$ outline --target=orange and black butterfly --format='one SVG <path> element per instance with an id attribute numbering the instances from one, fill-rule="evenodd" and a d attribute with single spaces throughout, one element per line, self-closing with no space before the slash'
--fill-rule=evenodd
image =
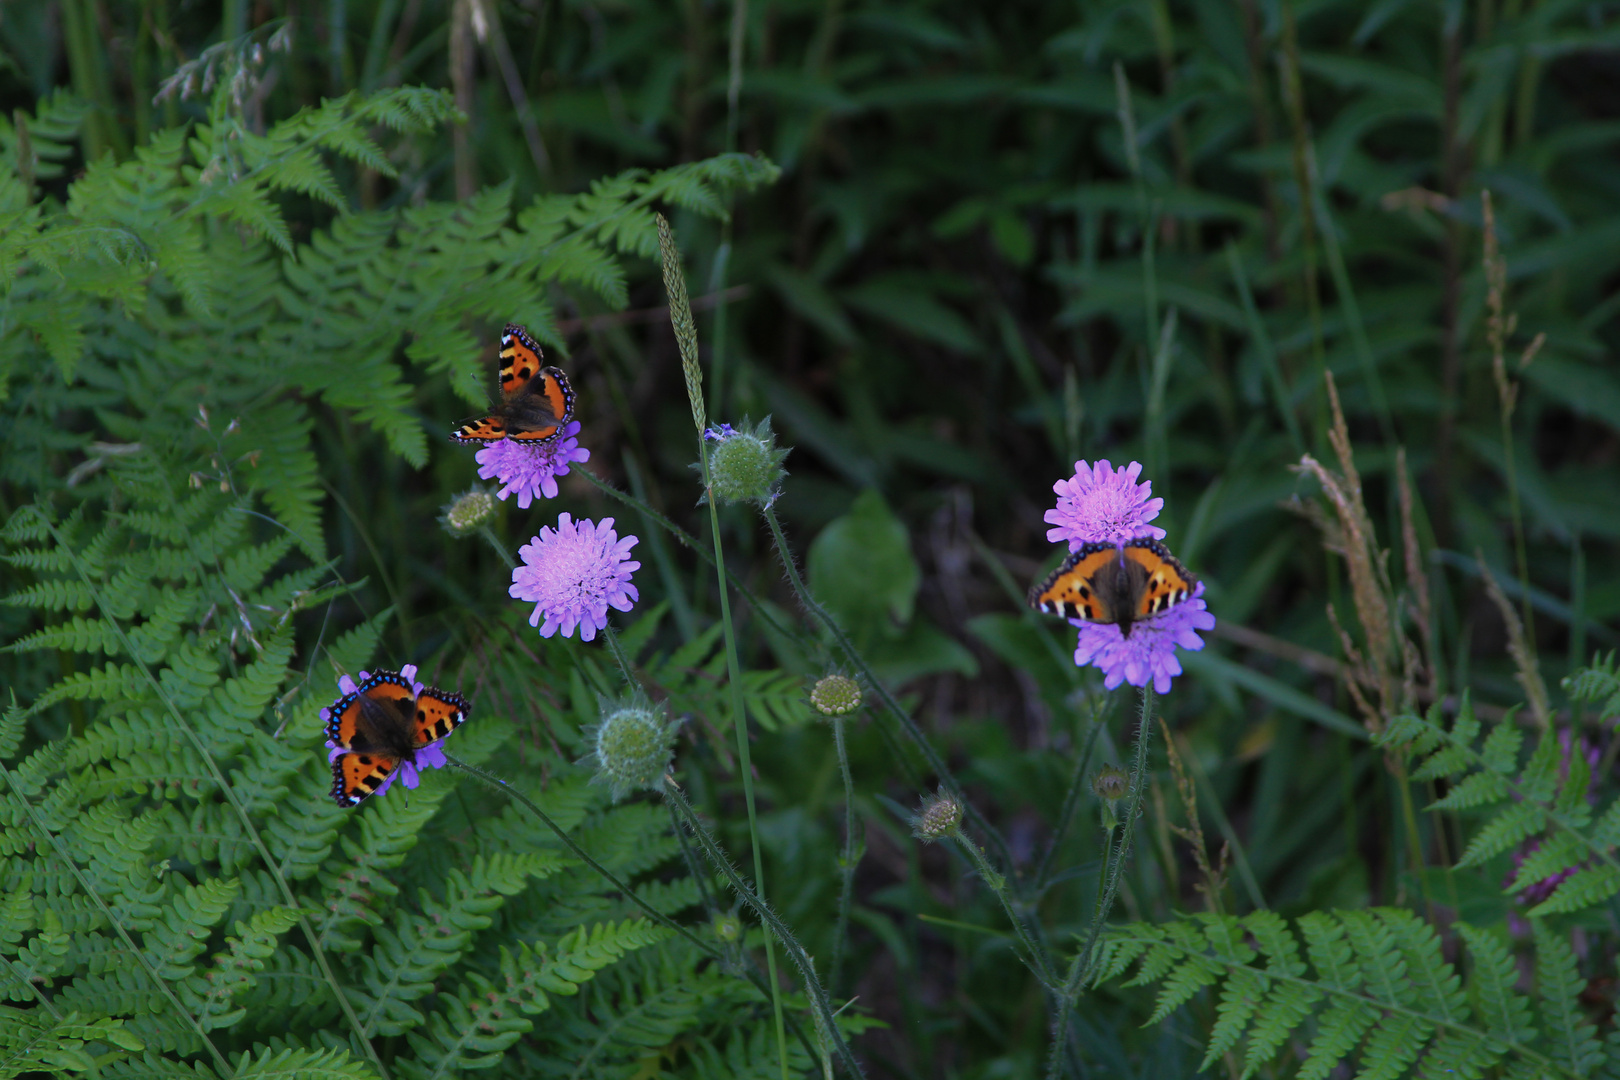
<path id="1" fill-rule="evenodd" d="M 332 752 L 333 797 L 341 806 L 354 806 L 380 790 L 403 764 L 416 765 L 416 752 L 448 735 L 467 719 L 471 706 L 461 695 L 425 686 L 418 692 L 410 675 L 415 670 L 407 666 L 406 672 L 382 670 L 365 676 L 357 686 L 325 711 L 327 739 L 337 748 Z"/>
<path id="2" fill-rule="evenodd" d="M 1197 580 L 1175 559 L 1164 545 L 1151 538 L 1127 541 L 1122 547 L 1106 542 L 1088 543 L 1069 555 L 1059 568 L 1029 591 L 1029 604 L 1038 610 L 1070 619 L 1119 625 L 1122 635 L 1129 638 L 1133 623 L 1152 618 L 1193 597 Z"/>
<path id="3" fill-rule="evenodd" d="M 575 396 L 564 373 L 556 367 L 544 366 L 540 348 L 523 326 L 514 323 L 505 325 L 501 340 L 499 379 L 502 397 L 492 405 L 490 415 L 462 425 L 451 433 L 451 439 L 458 442 L 491 444 L 507 439 L 530 444 L 543 444 L 556 440 L 572 417 Z"/>

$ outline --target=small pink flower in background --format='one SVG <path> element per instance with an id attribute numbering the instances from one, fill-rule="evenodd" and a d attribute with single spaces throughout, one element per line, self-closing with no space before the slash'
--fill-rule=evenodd
<path id="1" fill-rule="evenodd" d="M 544 526 L 531 542 L 518 550 L 523 563 L 514 569 L 509 594 L 514 598 L 536 603 L 529 621 L 546 638 L 560 631 L 565 637 L 572 636 L 577 625 L 581 641 L 592 641 L 597 631 L 606 626 L 608 607 L 629 612 L 640 594 L 629 578 L 642 564 L 627 558 L 631 547 L 640 541 L 634 535 L 619 539 L 612 527 L 614 518 L 604 518 L 599 524 L 585 518 L 575 523 L 567 512 L 561 515 L 555 530 Z"/>
<path id="2" fill-rule="evenodd" d="M 1159 615 L 1132 623 L 1130 637 L 1123 636 L 1119 625 L 1070 620 L 1079 632 L 1074 659 L 1077 666 L 1094 665 L 1105 674 L 1105 689 L 1116 689 L 1122 682 L 1143 688 L 1151 681 L 1158 693 L 1168 693 L 1174 677 L 1183 672 L 1175 651 L 1178 647 L 1193 651 L 1201 650 L 1205 644 L 1196 631 L 1212 630 L 1216 621 L 1202 598 L 1203 585 L 1200 581 L 1194 589 L 1193 597 Z"/>
<path id="3" fill-rule="evenodd" d="M 1117 544 L 1136 538 L 1163 539 L 1165 530 L 1147 524 L 1162 510 L 1163 498 L 1151 498 L 1151 482 L 1136 483 L 1143 467 L 1138 462 L 1116 469 L 1104 458 L 1091 467 L 1083 460 L 1075 463 L 1075 475 L 1054 485 L 1053 490 L 1058 496 L 1057 507 L 1046 512 L 1044 520 L 1055 527 L 1048 530 L 1047 539 L 1053 543 L 1067 541 L 1071 552 L 1090 542 L 1111 542 Z"/>
<path id="4" fill-rule="evenodd" d="M 557 440 L 543 444 L 505 439 L 482 448 L 475 454 L 481 478 L 498 480 L 502 486 L 494 495 L 503 500 L 515 494 L 519 508 L 527 509 L 536 497 L 555 498 L 559 491 L 555 477 L 569 474 L 571 463 L 588 461 L 591 452 L 578 446 L 579 421 L 568 423 Z"/>

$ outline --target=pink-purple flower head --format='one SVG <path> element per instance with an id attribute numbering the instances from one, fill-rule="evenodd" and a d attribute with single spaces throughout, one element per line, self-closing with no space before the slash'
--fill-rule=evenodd
<path id="1" fill-rule="evenodd" d="M 1202 598 L 1204 584 L 1200 581 L 1194 588 L 1192 597 L 1151 618 L 1132 622 L 1129 637 L 1125 636 L 1118 624 L 1070 620 L 1079 630 L 1074 660 L 1078 666 L 1093 665 L 1103 672 L 1105 689 L 1113 690 L 1123 683 L 1143 688 L 1151 682 L 1158 694 L 1168 693 L 1174 677 L 1183 672 L 1175 649 L 1200 650 L 1206 645 L 1197 632 L 1212 630 L 1216 621 Z"/>
<path id="2" fill-rule="evenodd" d="M 1058 496 L 1057 506 L 1045 514 L 1044 520 L 1055 527 L 1048 530 L 1047 539 L 1052 542 L 1067 542 L 1071 552 L 1090 542 L 1108 542 L 1119 544 L 1138 538 L 1163 539 L 1165 531 L 1147 523 L 1157 516 L 1163 505 L 1163 498 L 1151 498 L 1151 482 L 1136 482 L 1143 468 L 1138 462 L 1116 469 L 1104 458 L 1091 467 L 1084 460 L 1075 462 L 1075 476 L 1055 483 L 1053 490 Z"/>
<path id="3" fill-rule="evenodd" d="M 639 539 L 633 535 L 620 539 L 612 527 L 614 519 L 573 521 L 568 513 L 561 514 L 556 530 L 544 526 L 531 542 L 518 550 L 523 563 L 514 569 L 509 594 L 514 598 L 536 603 L 528 622 L 547 638 L 559 632 L 571 637 L 577 625 L 581 640 L 589 641 L 606 625 L 608 607 L 628 612 L 640 595 L 630 579 L 641 564 L 627 556 Z"/>
<path id="4" fill-rule="evenodd" d="M 527 509 L 536 497 L 555 498 L 559 491 L 555 477 L 569 474 L 571 463 L 588 461 L 591 451 L 578 446 L 579 421 L 572 421 L 565 426 L 556 440 L 539 444 L 505 438 L 479 450 L 475 457 L 480 466 L 479 476 L 485 479 L 496 479 L 502 486 L 495 493 L 502 501 L 515 494 L 519 508 Z"/>

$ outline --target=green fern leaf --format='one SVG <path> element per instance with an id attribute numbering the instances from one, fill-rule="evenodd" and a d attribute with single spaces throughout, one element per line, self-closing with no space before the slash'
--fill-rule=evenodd
<path id="1" fill-rule="evenodd" d="M 288 1048 L 273 1050 L 267 1047 L 260 1050 L 258 1058 L 244 1053 L 238 1061 L 232 1080 L 374 1080 L 374 1072 L 369 1064 L 358 1060 L 344 1050 L 332 1049 L 321 1050 Z"/>
<path id="2" fill-rule="evenodd" d="M 1578 1075 L 1589 1075 L 1602 1061 L 1602 1053 L 1593 1026 L 1587 1019 L 1578 999 L 1587 986 L 1578 971 L 1576 958 L 1564 935 L 1551 931 L 1542 920 L 1533 920 L 1532 926 L 1536 949 L 1536 978 L 1541 1026 L 1551 1043 L 1553 1060 Z"/>
<path id="3" fill-rule="evenodd" d="M 193 961 L 205 949 L 211 928 L 223 917 L 238 893 L 237 880 L 214 878 L 185 888 L 176 895 L 152 930 L 147 933 L 145 942 L 147 957 L 154 970 L 167 981 L 179 982 L 190 976 L 193 970 Z"/>
<path id="4" fill-rule="evenodd" d="M 232 1027 L 246 1015 L 246 1007 L 231 1007 L 235 999 L 252 987 L 269 959 L 276 951 L 280 938 L 299 922 L 299 912 L 285 907 L 273 907 L 255 913 L 246 925 L 239 921 L 235 924 L 236 935 L 228 938 L 226 951 L 215 955 L 209 968 L 185 981 L 187 1004 L 194 1008 L 203 1029 L 210 1030 Z"/>
<path id="5" fill-rule="evenodd" d="M 1578 870 L 1559 884 L 1555 892 L 1546 900 L 1532 908 L 1527 914 L 1534 919 L 1549 915 L 1573 912 L 1601 904 L 1620 892 L 1620 869 L 1605 863 Z"/>
<path id="6" fill-rule="evenodd" d="M 1528 1003 L 1514 988 L 1518 973 L 1511 954 L 1494 934 L 1459 921 L 1455 926 L 1473 958 L 1474 966 L 1469 988 L 1476 1009 L 1488 1025 L 1488 1030 L 1499 1034 L 1506 1041 L 1524 1044 L 1533 1041 L 1536 1035 Z"/>
<path id="7" fill-rule="evenodd" d="M 1491 820 L 1471 841 L 1456 865 L 1461 868 L 1477 865 L 1505 852 L 1543 829 L 1546 823 L 1544 812 L 1529 803 L 1515 803 Z"/>

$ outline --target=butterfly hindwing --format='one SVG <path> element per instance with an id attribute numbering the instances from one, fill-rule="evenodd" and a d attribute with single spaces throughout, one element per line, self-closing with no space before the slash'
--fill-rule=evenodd
<path id="1" fill-rule="evenodd" d="M 355 806 L 378 790 L 399 764 L 399 759 L 387 755 L 357 752 L 347 752 L 336 757 L 332 762 L 333 784 L 331 795 L 341 806 Z"/>
<path id="2" fill-rule="evenodd" d="M 454 441 L 466 443 L 474 442 L 488 444 L 499 442 L 507 436 L 507 428 L 498 416 L 490 416 L 463 424 L 452 432 L 450 437 Z"/>
<path id="3" fill-rule="evenodd" d="M 467 720 L 471 705 L 460 695 L 425 686 L 416 700 L 415 725 L 415 743 L 420 747 L 445 737 Z"/>
<path id="4" fill-rule="evenodd" d="M 1096 622 L 1113 622 L 1116 618 L 1093 587 L 1092 579 L 1111 562 L 1118 559 L 1118 549 L 1110 543 L 1091 543 L 1070 554 L 1054 572 L 1031 590 L 1029 601 L 1032 607 L 1050 614 Z"/>

